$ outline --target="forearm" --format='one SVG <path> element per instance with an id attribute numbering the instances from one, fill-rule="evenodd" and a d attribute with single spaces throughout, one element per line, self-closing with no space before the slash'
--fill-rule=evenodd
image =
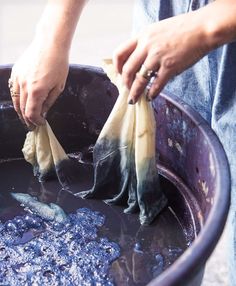
<path id="1" fill-rule="evenodd" d="M 26 124 L 30 128 L 34 128 L 35 126 L 45 124 L 45 117 L 49 109 L 54 103 L 64 88 L 68 72 L 68 66 L 69 52 L 74 32 L 86 0 L 49 0 L 37 26 L 35 35 L 32 42 L 24 53 L 14 65 L 12 69 L 11 78 L 14 84 L 14 90 L 21 95 L 17 99 L 13 101 L 14 107 L 19 116 Z"/>
<path id="2" fill-rule="evenodd" d="M 236 40 L 236 0 L 216 0 L 203 8 L 198 10 L 199 16 L 199 21 L 202 21 L 204 27 L 208 45 L 210 50 L 222 45 Z"/>
<path id="3" fill-rule="evenodd" d="M 49 44 L 53 44 L 55 47 L 59 47 L 65 51 L 65 52 L 69 51 L 72 40 L 76 27 L 78 21 L 84 6 L 87 0 L 49 0 L 47 5 L 37 26 L 35 38 L 36 42 L 39 39 L 44 41 L 45 45 Z"/>

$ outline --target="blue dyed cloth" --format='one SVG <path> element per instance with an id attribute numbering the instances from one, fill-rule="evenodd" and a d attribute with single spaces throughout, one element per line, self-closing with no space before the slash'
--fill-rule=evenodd
<path id="1" fill-rule="evenodd" d="M 235 138 L 236 132 L 236 83 L 235 79 L 236 71 L 236 41 L 212 51 L 192 67 L 181 74 L 173 78 L 165 87 L 164 92 L 173 94 L 180 97 L 197 111 L 207 120 L 218 136 L 225 149 L 229 162 L 232 176 L 231 207 L 228 222 L 228 228 L 230 251 L 231 285 L 236 285 L 236 189 L 236 142 Z M 134 13 L 134 34 L 148 24 L 173 16 L 195 10 L 207 4 L 212 1 L 206 0 L 137 0 Z"/>

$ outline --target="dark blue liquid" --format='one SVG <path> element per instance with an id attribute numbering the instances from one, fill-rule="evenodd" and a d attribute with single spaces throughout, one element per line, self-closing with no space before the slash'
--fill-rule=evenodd
<path id="1" fill-rule="evenodd" d="M 186 238 L 182 229 L 180 223 L 173 213 L 167 208 L 159 215 L 152 225 L 148 226 L 140 226 L 137 214 L 128 215 L 123 213 L 123 207 L 113 206 L 109 206 L 101 201 L 91 200 L 83 200 L 75 197 L 71 194 L 62 190 L 59 184 L 53 180 L 43 184 L 39 184 L 36 178 L 32 177 L 32 168 L 23 160 L 18 161 L 2 162 L 0 165 L 1 198 L 0 203 L 0 220 L 4 222 L 20 215 L 24 215 L 23 209 L 17 202 L 13 200 L 9 194 L 11 192 L 17 192 L 28 193 L 36 197 L 41 201 L 47 203 L 53 202 L 61 206 L 67 214 L 75 213 L 78 208 L 87 208 L 92 211 L 100 212 L 104 215 L 105 221 L 103 225 L 97 225 L 90 228 L 91 223 L 85 223 L 85 229 L 87 229 L 92 242 L 90 250 L 92 256 L 97 253 L 97 249 L 94 244 L 96 240 L 102 245 L 102 238 L 108 238 L 107 243 L 112 243 L 112 249 L 108 249 L 108 256 L 110 251 L 118 256 L 118 250 L 112 242 L 118 243 L 120 250 L 120 255 L 118 259 L 114 260 L 115 256 L 111 255 L 111 260 L 107 259 L 108 263 L 102 264 L 99 263 L 99 267 L 106 270 L 105 278 L 106 283 L 114 283 L 117 285 L 144 285 L 157 276 L 174 262 L 183 252 L 187 247 L 189 242 Z M 86 255 L 82 255 L 80 260 L 75 261 L 78 264 L 73 264 L 71 260 L 73 256 L 63 255 L 64 262 L 61 266 L 60 272 L 57 272 L 50 267 L 52 261 L 47 265 L 47 249 L 44 253 L 38 256 L 44 261 L 46 267 L 41 270 L 41 279 L 49 281 L 60 281 L 61 285 L 84 285 L 75 281 L 71 284 L 67 284 L 61 273 L 79 267 L 80 263 L 84 264 Z M 39 239 L 43 240 L 49 247 L 53 247 L 49 254 L 55 253 L 59 243 L 61 235 L 57 235 L 57 230 L 52 230 L 55 236 L 49 240 L 44 236 L 46 232 L 40 232 L 44 229 L 40 228 L 29 232 L 29 244 L 35 243 Z M 90 164 L 81 164 L 81 171 L 79 175 L 81 178 L 81 185 L 75 187 L 75 192 L 86 189 L 92 186 L 92 168 Z M 66 250 L 69 246 L 69 242 L 63 237 L 62 242 Z M 25 244 L 21 242 L 17 247 L 23 252 Z M 85 239 L 87 232 L 82 232 L 80 239 Z M 85 283 L 86 278 L 92 275 L 87 275 L 81 278 Z M 76 239 L 72 237 L 71 242 L 73 246 Z M 93 285 L 93 279 L 85 285 Z M 23 269 L 32 267 L 24 265 Z M 17 261 L 17 257 L 10 259 Z M 50 282 L 48 285 L 57 285 Z M 32 231 L 35 238 L 31 236 Z M 17 276 L 17 269 L 14 271 Z M 93 238 L 96 233 L 97 237 Z M 5 257 L 6 261 L 9 257 Z M 92 260 L 96 260 L 93 256 Z"/>

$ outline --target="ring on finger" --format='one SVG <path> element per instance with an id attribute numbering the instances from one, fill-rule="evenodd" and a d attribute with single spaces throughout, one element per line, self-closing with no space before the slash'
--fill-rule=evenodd
<path id="1" fill-rule="evenodd" d="M 20 92 L 19 92 L 15 90 L 14 89 L 14 83 L 12 79 L 10 77 L 8 81 L 8 86 L 10 90 L 10 93 L 12 98 L 15 97 L 19 97 L 20 96 Z"/>
<path id="2" fill-rule="evenodd" d="M 12 98 L 16 97 L 20 97 L 20 93 L 16 92 L 12 91 L 14 92 L 11 92 L 11 96 Z"/>
<path id="3" fill-rule="evenodd" d="M 152 69 L 147 69 L 143 63 L 139 71 L 138 70 L 138 74 L 144 78 L 149 81 L 152 77 L 153 78 L 157 77 L 157 71 L 151 70 Z"/>
<path id="4" fill-rule="evenodd" d="M 157 76 L 153 77 L 149 80 L 149 81 L 145 88 L 144 93 L 144 95 L 147 101 L 151 101 L 153 99 L 149 97 L 149 92 L 151 88 L 153 83 L 157 77 Z"/>

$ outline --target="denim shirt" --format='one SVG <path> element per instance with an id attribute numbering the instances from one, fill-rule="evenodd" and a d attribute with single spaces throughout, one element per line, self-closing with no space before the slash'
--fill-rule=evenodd
<path id="1" fill-rule="evenodd" d="M 231 265 L 232 269 L 231 274 L 231 285 L 236 285 L 236 260 L 236 165 L 236 40 L 232 43 L 219 47 L 208 54 L 190 68 L 179 75 L 170 80 L 164 88 L 164 92 L 173 94 L 180 97 L 187 103 L 200 113 L 208 122 L 215 131 L 224 147 L 229 161 L 231 173 L 231 209 L 229 217 L 230 233 L 230 245 Z M 136 0 L 136 4 L 134 14 L 133 33 L 135 34 L 147 25 L 166 18 L 198 9 L 208 4 L 213 1 L 201 0 Z"/>
<path id="2" fill-rule="evenodd" d="M 217 134 L 224 147 L 228 157 L 231 168 L 231 173 L 236 174 L 236 146 L 236 140 L 233 139 L 236 137 L 236 42 L 233 42 L 214 50 L 204 57 L 194 65 L 179 75 L 170 80 L 164 88 L 164 92 L 173 94 L 182 98 L 185 102 L 189 104 L 203 116 L 209 123 Z M 137 0 L 134 13 L 134 33 L 136 33 L 141 29 L 147 25 L 169 17 L 188 12 L 199 8 L 209 3 L 211 1 L 203 0 L 145 0 L 147 1 Z M 233 194 L 231 206 L 236 211 L 236 195 Z M 232 176 L 233 190 L 236 186 L 236 176 Z"/>

